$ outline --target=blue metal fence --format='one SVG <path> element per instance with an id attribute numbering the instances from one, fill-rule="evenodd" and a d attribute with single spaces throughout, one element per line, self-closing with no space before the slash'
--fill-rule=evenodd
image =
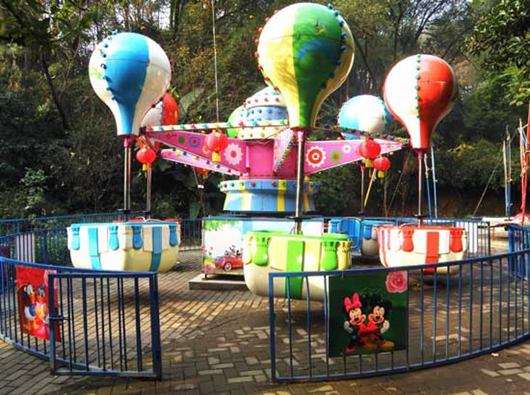
<path id="1" fill-rule="evenodd" d="M 70 255 L 67 246 L 67 236 L 66 227 L 57 227 L 55 228 L 35 229 L 31 231 L 15 233 L 6 236 L 0 237 L 0 255 L 2 255 L 26 262 L 65 266 L 71 266 Z M 201 248 L 201 232 L 202 228 L 200 219 L 181 219 L 180 251 L 193 251 Z"/>
<path id="2" fill-rule="evenodd" d="M 73 223 L 106 222 L 111 222 L 115 220 L 123 220 L 124 216 L 122 212 L 116 212 L 114 213 L 106 213 L 84 214 L 61 216 L 40 217 L 30 218 L 4 219 L 0 219 L 0 236 L 15 234 L 26 232 L 39 229 L 60 228 L 65 228 Z"/>
<path id="3" fill-rule="evenodd" d="M 181 243 L 179 246 L 179 251 L 193 250 L 197 250 L 201 248 L 202 242 L 202 219 L 180 219 L 181 233 Z"/>
<path id="4" fill-rule="evenodd" d="M 160 379 L 162 374 L 161 358 L 158 285 L 156 273 L 146 273 L 108 272 L 81 270 L 71 267 L 70 257 L 67 245 L 66 227 L 51 227 L 58 219 L 43 218 L 34 223 L 7 219 L 3 230 L 9 232 L 22 229 L 32 229 L 28 231 L 14 233 L 0 237 L 0 338 L 29 353 L 49 360 L 53 374 L 84 374 L 93 375 L 106 374 Z M 17 297 L 21 287 L 17 282 L 16 271 L 23 267 L 37 268 L 48 271 L 49 320 L 51 327 L 58 327 L 57 331 L 50 330 L 50 340 L 40 339 L 24 332 L 20 323 L 21 306 Z M 184 250 L 199 249 L 201 244 L 201 219 L 181 221 L 181 238 Z M 120 219 L 112 214 L 107 215 L 75 216 L 60 218 L 66 224 L 73 222 L 93 222 Z"/>
<path id="5" fill-rule="evenodd" d="M 36 264 L 0 257 L 0 339 L 41 358 L 49 359 L 53 374 L 68 374 L 136 376 L 161 379 L 161 357 L 157 274 L 153 273 L 105 272 L 85 271 L 73 268 Z M 47 273 L 47 290 L 49 314 L 42 319 L 49 322 L 49 340 L 30 335 L 23 328 L 21 315 L 28 314 L 21 300 L 24 284 L 17 282 L 17 272 L 21 272 L 25 268 L 41 269 Z"/>
<path id="6" fill-rule="evenodd" d="M 133 377 L 161 378 L 162 374 L 157 277 L 155 273 L 54 273 L 49 275 L 50 315 L 50 322 L 58 329 L 50 331 L 50 367 L 54 374 L 112 374 Z"/>
<path id="7" fill-rule="evenodd" d="M 522 276 L 525 271 L 529 249 L 516 252 L 449 263 L 393 268 L 375 268 L 325 272 L 299 272 L 295 273 L 275 272 L 269 274 L 271 371 L 273 380 L 280 382 L 343 379 L 402 372 L 431 367 L 458 361 L 497 350 L 530 337 L 530 288 Z M 346 278 L 364 275 L 387 274 L 396 271 L 406 271 L 408 282 L 408 315 L 405 322 L 391 325 L 407 325 L 406 349 L 361 355 L 330 356 L 330 323 L 329 282 L 332 277 Z M 290 281 L 292 277 L 302 278 L 305 287 L 309 289 L 304 300 L 292 300 L 290 292 Z M 279 286 L 286 289 L 286 309 L 278 310 L 274 303 L 274 289 Z M 445 273 L 427 274 L 427 270 L 438 267 L 447 269 Z M 319 287 L 323 292 L 323 301 L 314 301 L 314 297 Z"/>
<path id="8" fill-rule="evenodd" d="M 5 257 L 9 257 L 26 262 L 65 266 L 71 266 L 69 252 L 67 248 L 67 235 L 66 228 L 54 228 L 50 229 L 39 229 L 27 232 L 16 233 L 6 236 L 0 237 L 0 247 Z"/>
<path id="9" fill-rule="evenodd" d="M 372 238 L 372 227 L 387 224 L 399 225 L 408 224 L 418 224 L 417 218 L 398 218 L 376 217 L 337 217 L 328 219 L 329 233 L 346 233 L 352 241 L 352 251 L 356 252 L 361 251 L 362 239 L 368 239 Z M 468 246 L 467 257 L 486 256 L 491 254 L 490 231 L 490 227 L 489 223 L 481 220 L 471 219 L 459 219 L 427 218 L 422 221 L 426 225 L 430 225 L 465 228 L 467 234 Z"/>

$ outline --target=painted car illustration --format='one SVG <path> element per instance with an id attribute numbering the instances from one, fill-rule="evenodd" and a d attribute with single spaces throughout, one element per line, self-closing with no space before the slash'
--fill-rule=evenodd
<path id="1" fill-rule="evenodd" d="M 215 267 L 222 269 L 227 272 L 231 271 L 233 269 L 238 269 L 243 267 L 243 263 L 241 258 L 241 254 L 239 250 L 237 250 L 232 246 L 226 251 L 224 256 L 219 256 L 215 258 Z"/>

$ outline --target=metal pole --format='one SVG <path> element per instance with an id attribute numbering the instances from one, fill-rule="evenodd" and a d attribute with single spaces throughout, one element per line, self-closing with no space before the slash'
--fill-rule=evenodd
<path id="1" fill-rule="evenodd" d="M 438 218 L 438 210 L 437 191 L 437 183 L 436 172 L 435 163 L 434 150 L 432 146 L 431 147 L 431 167 L 432 171 L 433 187 L 434 212 L 435 218 Z"/>
<path id="2" fill-rule="evenodd" d="M 521 164 L 523 169 L 523 179 L 521 183 L 521 201 L 522 199 L 521 212 L 522 215 L 521 220 L 521 226 L 523 226 L 526 219 L 526 189 L 528 185 L 528 164 L 530 149 L 530 141 L 528 138 L 529 135 L 528 130 L 530 130 L 530 103 L 528 103 L 528 119 L 526 123 L 526 135 L 524 132 L 523 121 L 519 118 L 519 127 L 522 136 L 524 133 L 525 143 L 523 149 L 523 163 Z"/>
<path id="3" fill-rule="evenodd" d="M 123 209 L 124 217 L 126 221 L 128 221 L 131 208 L 131 160 L 132 142 L 135 139 L 130 137 L 125 137 L 124 140 L 124 205 Z"/>
<path id="4" fill-rule="evenodd" d="M 295 130 L 297 135 L 298 143 L 298 152 L 297 175 L 297 180 L 295 221 L 295 228 L 296 234 L 302 234 L 303 208 L 304 179 L 305 146 L 305 131 L 301 127 Z"/>
<path id="5" fill-rule="evenodd" d="M 427 152 L 424 156 L 425 176 L 426 188 L 427 196 L 427 200 L 429 217 L 432 218 L 432 209 L 431 198 L 430 187 L 429 170 L 430 170 L 428 166 L 428 155 Z"/>
<path id="6" fill-rule="evenodd" d="M 365 174 L 365 165 L 363 164 L 360 165 L 361 175 L 361 182 L 360 189 L 361 195 L 360 210 L 359 214 L 361 217 L 364 216 L 364 207 L 365 209 L 364 200 L 364 194 Z"/>
<path id="7" fill-rule="evenodd" d="M 212 14 L 212 28 L 213 38 L 214 60 L 214 76 L 216 97 L 215 101 L 216 105 L 216 121 L 219 122 L 219 97 L 218 74 L 218 67 L 217 54 L 216 37 L 215 14 L 215 7 L 214 0 L 211 0 Z"/>
<path id="8" fill-rule="evenodd" d="M 423 153 L 422 149 L 417 151 L 418 161 L 418 212 L 417 216 L 419 221 L 419 225 L 422 226 L 422 190 L 423 168 Z"/>
<path id="9" fill-rule="evenodd" d="M 510 217 L 511 215 L 511 152 L 510 135 L 507 126 L 505 136 L 503 143 L 504 177 L 505 199 L 505 216 Z"/>
<path id="10" fill-rule="evenodd" d="M 151 219 L 151 201 L 152 179 L 152 164 L 148 164 L 147 167 L 147 176 L 146 197 L 146 209 L 145 214 L 147 219 Z"/>

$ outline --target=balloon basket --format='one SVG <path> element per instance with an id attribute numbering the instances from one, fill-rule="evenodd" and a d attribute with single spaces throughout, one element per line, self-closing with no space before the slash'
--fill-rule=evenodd
<path id="1" fill-rule="evenodd" d="M 346 235 L 334 234 L 326 234 L 319 236 L 294 235 L 283 232 L 274 232 L 261 231 L 257 232 L 248 232 L 245 237 L 245 247 L 243 252 L 244 275 L 246 284 L 250 291 L 259 296 L 265 297 L 269 295 L 269 272 L 292 272 L 315 271 L 344 270 L 349 269 L 351 265 L 351 243 Z M 290 298 L 305 300 L 307 293 L 307 284 L 304 277 L 291 277 L 289 278 L 275 278 L 274 283 L 274 297 L 286 297 L 287 291 L 287 282 L 289 282 Z M 324 300 L 324 283 L 322 277 L 318 276 L 308 277 L 310 299 L 320 301 Z"/>
<path id="2" fill-rule="evenodd" d="M 114 271 L 146 271 L 165 272 L 169 270 L 176 264 L 178 255 L 180 226 L 177 222 L 126 222 L 122 223 L 105 223 L 73 224 L 67 229 L 68 243 L 72 263 L 74 267 L 84 269 Z"/>
<path id="3" fill-rule="evenodd" d="M 468 248 L 467 232 L 464 228 L 456 227 L 432 226 L 425 225 L 421 226 L 405 224 L 400 226 L 389 225 L 378 227 L 379 254 L 381 263 L 386 267 L 392 267 L 413 266 L 425 264 L 430 264 L 462 260 Z M 441 266 L 440 268 L 436 268 L 436 272 L 442 274 L 447 273 L 448 267 Z M 449 266 L 450 274 L 458 271 L 458 266 Z M 424 269 L 424 273 L 434 273 L 434 268 Z"/>

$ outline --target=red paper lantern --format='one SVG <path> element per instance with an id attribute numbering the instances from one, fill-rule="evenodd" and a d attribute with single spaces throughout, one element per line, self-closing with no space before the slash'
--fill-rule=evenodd
<path id="1" fill-rule="evenodd" d="M 373 165 L 373 166 L 376 170 L 384 172 L 388 170 L 390 168 L 391 164 L 390 160 L 386 157 L 382 156 L 374 160 Z"/>
<path id="2" fill-rule="evenodd" d="M 365 166 L 369 168 L 372 167 L 372 163 L 373 159 L 379 155 L 381 151 L 381 146 L 375 141 L 371 139 L 366 139 L 358 148 L 358 152 L 365 160 Z"/>
<path id="3" fill-rule="evenodd" d="M 214 152 L 218 152 L 226 148 L 228 144 L 228 139 L 226 135 L 218 131 L 215 131 L 206 136 L 206 145 L 208 149 Z"/>
<path id="4" fill-rule="evenodd" d="M 384 177 L 384 173 L 390 168 L 391 164 L 390 160 L 386 157 L 381 156 L 374 160 L 373 164 L 374 170 L 375 168 L 378 172 L 378 176 L 379 178 L 383 178 Z"/>
<path id="5" fill-rule="evenodd" d="M 200 168 L 198 167 L 194 169 L 196 170 L 195 171 L 199 174 L 205 176 L 203 175 L 207 175 L 209 174 L 209 170 L 204 168 Z"/>
<path id="6" fill-rule="evenodd" d="M 367 139 L 359 146 L 358 151 L 360 155 L 366 159 L 374 160 L 381 152 L 381 147 L 376 141 L 369 139 Z"/>
<path id="7" fill-rule="evenodd" d="M 157 156 L 155 152 L 151 148 L 144 146 L 144 148 L 139 149 L 136 155 L 136 159 L 141 163 L 145 165 L 149 165 L 153 163 L 155 160 Z"/>
<path id="8" fill-rule="evenodd" d="M 215 162 L 219 162 L 220 158 L 219 152 L 226 148 L 228 145 L 228 137 L 224 134 L 218 131 L 215 131 L 207 135 L 205 142 L 206 146 L 209 150 L 213 152 L 212 159 Z"/>

